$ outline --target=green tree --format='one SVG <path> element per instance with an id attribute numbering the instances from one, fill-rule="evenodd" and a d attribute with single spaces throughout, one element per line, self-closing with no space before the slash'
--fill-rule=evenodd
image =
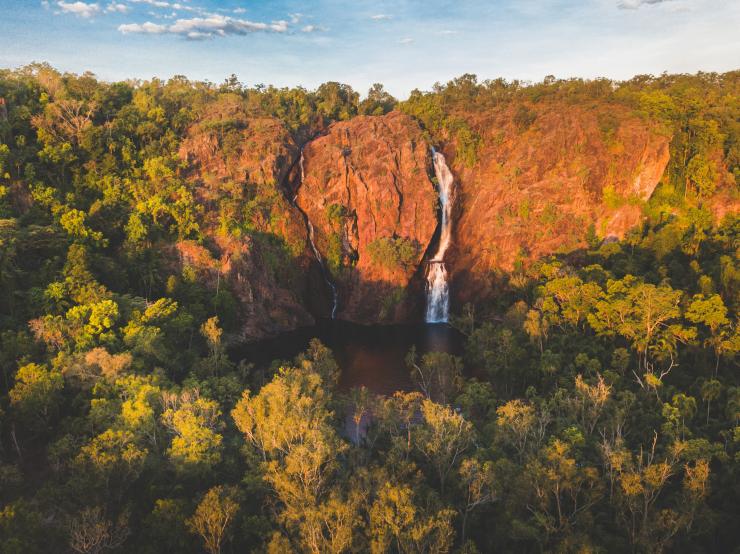
<path id="1" fill-rule="evenodd" d="M 187 521 L 188 526 L 191 531 L 201 537 L 206 551 L 210 554 L 220 554 L 222 545 L 227 536 L 234 518 L 239 509 L 237 488 L 219 485 L 212 488 L 203 496 L 194 513 Z"/>
<path id="2" fill-rule="evenodd" d="M 60 372 L 35 363 L 30 363 L 19 368 L 15 378 L 15 383 L 9 394 L 11 406 L 17 411 L 21 419 L 33 430 L 39 431 L 44 430 L 51 423 L 51 419 L 57 414 L 61 398 L 60 394 L 64 385 L 63 377 Z"/>
<path id="3" fill-rule="evenodd" d="M 440 487 L 440 491 L 443 495 L 449 474 L 457 468 L 462 461 L 464 453 L 470 448 L 476 438 L 472 424 L 453 409 L 427 399 L 422 402 L 421 407 L 424 423 L 413 430 L 413 441 L 417 448 L 434 469 Z"/>

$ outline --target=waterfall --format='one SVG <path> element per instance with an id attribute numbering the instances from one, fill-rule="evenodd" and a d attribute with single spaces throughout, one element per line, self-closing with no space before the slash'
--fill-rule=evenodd
<path id="1" fill-rule="evenodd" d="M 451 213 L 454 200 L 454 179 L 446 163 L 444 156 L 432 148 L 433 165 L 437 181 L 441 215 L 440 220 L 440 237 L 437 251 L 428 263 L 427 274 L 427 300 L 426 323 L 442 323 L 448 321 L 449 313 L 449 288 L 447 271 L 444 262 L 444 257 L 451 241 Z"/>
<path id="2" fill-rule="evenodd" d="M 292 199 L 293 205 L 303 216 L 308 233 L 308 239 L 312 250 L 316 259 L 319 264 L 323 278 L 332 293 L 332 300 L 331 319 L 335 319 L 338 303 L 338 292 L 336 286 L 329 276 L 329 272 L 319 251 L 315 243 L 315 233 L 314 228 L 306 213 L 297 203 L 297 192 Z M 302 148 L 299 161 L 300 173 L 300 180 L 299 187 L 304 183 L 304 161 L 303 150 Z"/>

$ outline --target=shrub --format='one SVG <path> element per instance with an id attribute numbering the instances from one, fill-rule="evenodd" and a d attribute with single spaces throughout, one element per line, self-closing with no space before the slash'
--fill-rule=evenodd
<path id="1" fill-rule="evenodd" d="M 391 270 L 400 269 L 405 270 L 414 265 L 418 257 L 420 248 L 417 242 L 404 237 L 381 237 L 371 242 L 368 246 L 368 251 L 373 261 L 378 264 Z"/>

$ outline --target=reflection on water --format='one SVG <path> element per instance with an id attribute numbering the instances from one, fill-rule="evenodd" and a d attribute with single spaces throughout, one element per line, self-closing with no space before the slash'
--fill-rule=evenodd
<path id="1" fill-rule="evenodd" d="M 458 332 L 446 324 L 390 325 L 365 326 L 337 320 L 321 320 L 315 326 L 294 331 L 275 338 L 235 348 L 231 354 L 235 362 L 243 359 L 259 368 L 268 366 L 272 360 L 291 360 L 305 349 L 312 338 L 318 338 L 333 351 L 341 370 L 340 388 L 345 390 L 355 387 L 364 386 L 376 393 L 389 395 L 399 390 L 408 391 L 413 387 L 404 358 L 413 344 L 420 355 L 432 351 L 437 351 L 460 354 L 462 347 L 462 338 Z"/>

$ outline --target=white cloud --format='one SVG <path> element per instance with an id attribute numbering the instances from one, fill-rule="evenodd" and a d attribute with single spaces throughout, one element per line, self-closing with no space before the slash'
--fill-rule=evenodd
<path id="1" fill-rule="evenodd" d="M 137 4 L 144 4 L 155 8 L 185 11 L 198 14 L 202 16 L 210 16 L 214 15 L 202 7 L 186 5 L 186 4 L 179 2 L 172 2 L 164 0 L 128 0 L 132 3 Z"/>
<path id="2" fill-rule="evenodd" d="M 161 25 L 150 22 L 146 22 L 142 24 L 123 24 L 118 27 L 118 30 L 124 34 L 134 33 L 155 34 L 162 34 L 167 32 L 167 25 Z"/>
<path id="3" fill-rule="evenodd" d="M 100 6 L 96 3 L 87 4 L 87 3 L 81 1 L 71 2 L 58 1 L 57 6 L 61 9 L 63 13 L 70 13 L 83 18 L 90 18 L 101 12 Z"/>
<path id="4" fill-rule="evenodd" d="M 633 10 L 645 5 L 654 5 L 664 3 L 672 0 L 619 0 L 618 5 L 619 9 L 629 9 Z"/>
<path id="5" fill-rule="evenodd" d="M 162 25 L 149 22 L 142 24 L 135 23 L 120 25 L 117 29 L 124 34 L 169 34 L 182 36 L 189 39 L 196 40 L 233 35 L 245 35 L 255 32 L 264 32 L 285 33 L 290 29 L 287 21 L 277 21 L 270 23 L 256 22 L 219 15 L 212 15 L 204 18 L 179 19 L 171 25 Z"/>
<path id="6" fill-rule="evenodd" d="M 409 37 L 406 37 L 399 40 L 400 45 L 401 44 L 406 44 L 404 45 L 412 44 L 414 41 L 414 39 Z"/>
<path id="7" fill-rule="evenodd" d="M 128 6 L 124 5 L 126 4 L 112 2 L 107 6 L 105 11 L 108 12 L 126 13 L 128 10 Z"/>
<path id="8" fill-rule="evenodd" d="M 370 19 L 377 21 L 389 20 L 392 19 L 392 16 L 387 14 L 378 14 L 371 16 Z"/>
<path id="9" fill-rule="evenodd" d="M 169 2 L 161 0 L 129 0 L 134 3 L 145 4 L 156 7 L 161 8 L 169 8 L 173 5 Z"/>
<path id="10" fill-rule="evenodd" d="M 246 13 L 247 10 L 246 9 L 242 7 L 238 7 L 233 10 L 233 13 L 237 14 L 241 14 Z"/>

